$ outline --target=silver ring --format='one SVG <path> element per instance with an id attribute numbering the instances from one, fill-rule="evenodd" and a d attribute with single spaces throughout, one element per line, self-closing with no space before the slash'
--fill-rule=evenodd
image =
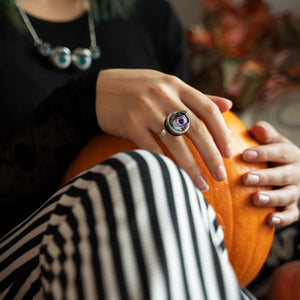
<path id="1" fill-rule="evenodd" d="M 186 115 L 186 111 L 180 111 L 178 112 L 174 112 L 169 114 L 164 123 L 166 131 L 170 134 L 174 136 L 179 136 L 183 134 L 188 130 L 190 126 L 190 122 L 188 116 Z"/>

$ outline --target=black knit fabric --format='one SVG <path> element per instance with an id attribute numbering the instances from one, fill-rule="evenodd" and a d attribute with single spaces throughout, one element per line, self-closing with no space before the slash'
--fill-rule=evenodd
<path id="1" fill-rule="evenodd" d="M 31 35 L 26 31 L 21 33 L 3 18 L 0 19 L 0 73 L 1 89 L 0 112 L 0 134 L 1 138 L 0 159 L 0 221 L 1 235 L 18 223 L 44 202 L 56 189 L 67 166 L 79 150 L 90 137 L 102 131 L 97 126 L 95 114 L 95 85 L 99 70 L 110 68 L 148 68 L 157 70 L 186 79 L 184 41 L 182 29 L 174 12 L 166 1 L 158 0 L 138 0 L 136 8 L 131 18 L 124 20 L 118 19 L 99 23 L 96 27 L 97 40 L 101 49 L 102 55 L 100 59 L 94 62 L 91 68 L 84 72 L 73 69 L 59 70 L 52 67 L 47 58 L 42 58 L 36 53 Z M 76 20 L 64 23 L 42 21 L 29 15 L 32 23 L 40 38 L 56 46 L 66 46 L 72 49 L 79 47 L 89 47 L 90 41 L 87 14 Z"/>

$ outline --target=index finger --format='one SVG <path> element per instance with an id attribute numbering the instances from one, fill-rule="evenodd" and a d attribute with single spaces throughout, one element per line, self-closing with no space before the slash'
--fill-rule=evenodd
<path id="1" fill-rule="evenodd" d="M 216 145 L 220 152 L 223 157 L 228 158 L 232 157 L 232 149 L 229 131 L 222 116 L 221 112 L 216 104 L 212 101 L 205 95 L 199 91 L 187 85 L 186 87 L 180 91 L 179 95 L 183 103 L 200 119 L 201 119 L 207 128 L 216 144 Z M 187 133 L 188 137 L 193 141 L 202 137 L 193 136 L 189 133 Z"/>

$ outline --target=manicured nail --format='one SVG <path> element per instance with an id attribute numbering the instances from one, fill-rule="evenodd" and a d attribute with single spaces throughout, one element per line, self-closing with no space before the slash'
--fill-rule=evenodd
<path id="1" fill-rule="evenodd" d="M 227 176 L 226 171 L 224 166 L 219 166 L 216 172 L 216 176 L 217 180 L 222 181 L 226 180 Z"/>
<path id="2" fill-rule="evenodd" d="M 205 192 L 209 190 L 209 187 L 207 183 L 203 177 L 202 176 L 198 176 L 196 179 L 196 185 L 200 190 L 201 192 Z"/>
<path id="3" fill-rule="evenodd" d="M 225 148 L 225 152 L 224 153 L 226 158 L 232 158 L 232 146 L 230 142 L 229 144 L 227 144 Z"/>
<path id="4" fill-rule="evenodd" d="M 275 217 L 272 217 L 270 226 L 271 225 L 279 225 L 281 223 L 281 219 L 278 217 L 274 216 Z"/>
<path id="5" fill-rule="evenodd" d="M 270 202 L 270 198 L 269 195 L 263 194 L 259 194 L 258 198 L 258 202 L 257 204 L 262 206 L 266 205 Z"/>
<path id="6" fill-rule="evenodd" d="M 257 152 L 252 150 L 247 150 L 249 151 L 245 151 L 242 156 L 245 161 L 250 161 L 254 160 L 258 157 L 258 153 Z"/>
<path id="7" fill-rule="evenodd" d="M 246 186 L 247 185 L 255 185 L 259 183 L 260 179 L 258 175 L 250 174 L 249 173 L 245 181 Z"/>

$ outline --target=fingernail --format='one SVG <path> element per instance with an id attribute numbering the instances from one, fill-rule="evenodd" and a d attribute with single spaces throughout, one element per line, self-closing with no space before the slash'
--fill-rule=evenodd
<path id="1" fill-rule="evenodd" d="M 201 192 L 205 192 L 209 190 L 209 186 L 208 186 L 206 181 L 205 180 L 202 176 L 198 176 L 196 179 L 196 185 L 200 190 Z"/>
<path id="2" fill-rule="evenodd" d="M 260 179 L 258 175 L 250 174 L 249 173 L 245 181 L 246 186 L 247 185 L 255 185 L 259 183 Z"/>
<path id="3" fill-rule="evenodd" d="M 224 166 L 219 166 L 216 172 L 216 176 L 217 180 L 222 181 L 226 180 L 227 176 L 226 171 Z"/>
<path id="4" fill-rule="evenodd" d="M 279 225 L 281 223 L 281 219 L 278 217 L 274 216 L 275 217 L 272 217 L 270 226 L 271 225 Z"/>
<path id="5" fill-rule="evenodd" d="M 232 158 L 232 146 L 230 143 L 226 145 L 224 153 L 226 158 Z"/>
<path id="6" fill-rule="evenodd" d="M 257 204 L 262 206 L 267 205 L 270 201 L 270 197 L 268 195 L 264 194 L 259 194 L 258 198 L 258 202 Z"/>
<path id="7" fill-rule="evenodd" d="M 244 160 L 249 161 L 255 160 L 258 156 L 258 153 L 257 152 L 252 150 L 247 150 L 249 151 L 245 151 L 242 156 Z"/>

